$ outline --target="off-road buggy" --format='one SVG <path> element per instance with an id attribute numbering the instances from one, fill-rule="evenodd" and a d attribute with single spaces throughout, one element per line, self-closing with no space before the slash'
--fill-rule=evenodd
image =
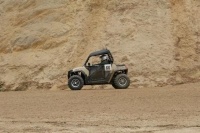
<path id="1" fill-rule="evenodd" d="M 116 65 L 115 66 L 113 57 L 110 51 L 106 49 L 105 49 L 91 53 L 85 62 L 83 66 L 84 67 L 78 67 L 73 69 L 68 72 L 68 85 L 71 90 L 81 90 L 84 84 L 85 85 L 94 85 L 111 84 L 116 89 L 124 89 L 128 88 L 130 84 L 130 80 L 128 76 L 127 77 L 128 69 L 126 66 L 127 65 Z"/>

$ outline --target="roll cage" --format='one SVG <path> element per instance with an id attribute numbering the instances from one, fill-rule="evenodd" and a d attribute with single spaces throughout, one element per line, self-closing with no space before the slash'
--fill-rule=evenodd
<path id="1" fill-rule="evenodd" d="M 95 56 L 103 55 L 107 54 L 109 58 L 111 65 L 114 61 L 113 57 L 111 53 L 108 49 L 102 49 L 104 50 L 97 51 L 90 54 L 84 64 L 85 67 L 87 63 L 90 58 L 90 57 Z"/>

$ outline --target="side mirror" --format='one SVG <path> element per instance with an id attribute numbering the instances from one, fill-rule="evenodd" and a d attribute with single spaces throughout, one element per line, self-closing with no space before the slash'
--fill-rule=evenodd
<path id="1" fill-rule="evenodd" d="M 89 64 L 88 62 L 88 66 L 91 66 L 90 62 Z"/>

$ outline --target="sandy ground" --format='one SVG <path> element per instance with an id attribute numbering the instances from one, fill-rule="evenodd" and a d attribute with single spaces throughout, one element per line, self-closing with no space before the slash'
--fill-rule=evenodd
<path id="1" fill-rule="evenodd" d="M 60 91 L 36 91 L 14 92 L 8 92 L 0 93 L 0 133 L 7 133 L 11 132 L 20 133 L 30 133 L 43 133 L 47 132 L 64 133 L 72 132 L 79 133 L 89 132 L 93 133 L 112 132 L 116 132 L 148 133 L 200 133 L 200 90 L 199 83 L 195 84 L 191 84 L 172 87 L 158 88 L 150 88 L 136 89 L 132 88 L 125 90 L 115 90 L 111 88 L 106 90 L 90 90 L 72 91 L 68 90 Z"/>

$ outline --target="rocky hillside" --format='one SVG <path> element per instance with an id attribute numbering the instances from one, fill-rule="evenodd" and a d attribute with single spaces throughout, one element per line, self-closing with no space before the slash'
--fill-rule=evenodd
<path id="1" fill-rule="evenodd" d="M 127 63 L 130 69 L 129 73 L 132 83 L 132 87 L 160 86 L 180 84 L 200 81 L 200 0 L 0 0 L 0 90 L 16 90 L 39 89 L 66 89 L 66 75 L 68 70 L 76 66 L 82 65 L 85 59 L 90 52 L 101 49 L 105 46 L 111 50 L 117 63 Z"/>

